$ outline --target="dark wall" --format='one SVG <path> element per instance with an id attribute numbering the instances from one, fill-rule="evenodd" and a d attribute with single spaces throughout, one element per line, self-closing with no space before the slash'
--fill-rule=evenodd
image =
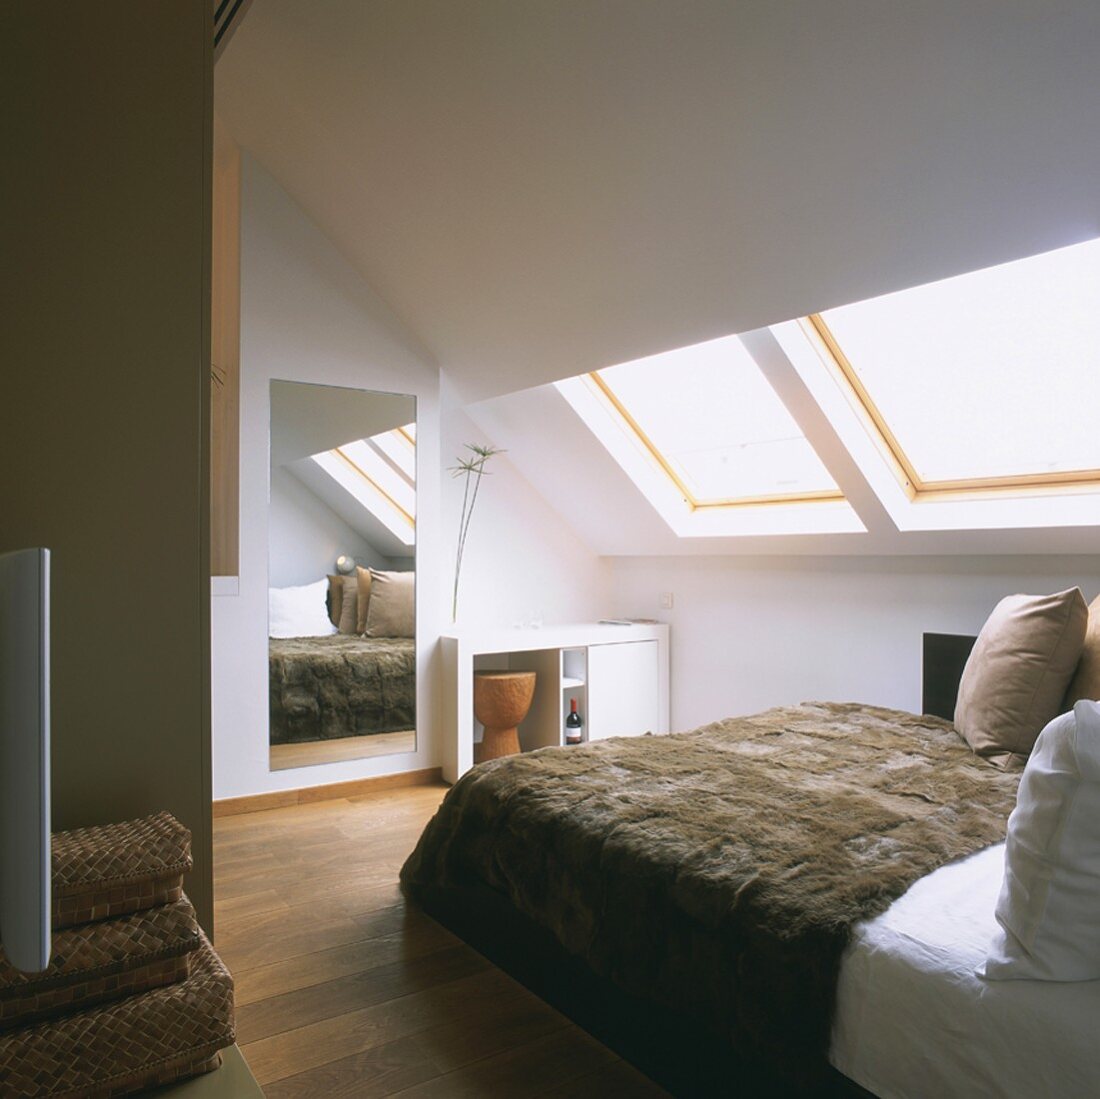
<path id="1" fill-rule="evenodd" d="M 195 869 L 187 887 L 207 927 L 211 916 L 208 510 L 207 466 L 212 12 L 210 0 L 125 0 L 96 4 L 20 1 L 4 5 L 2 175 L 2 322 L 0 326 L 0 550 L 42 544 L 53 549 L 53 800 L 55 829 L 116 820 L 167 807 L 194 832 Z"/>

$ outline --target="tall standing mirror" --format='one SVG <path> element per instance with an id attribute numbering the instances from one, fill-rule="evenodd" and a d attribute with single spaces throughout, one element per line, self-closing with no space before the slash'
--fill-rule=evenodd
<path id="1" fill-rule="evenodd" d="M 416 548 L 416 402 L 415 397 L 296 382 L 271 381 L 269 532 L 269 713 L 270 765 L 273 770 L 414 751 L 416 742 L 415 552 Z"/>

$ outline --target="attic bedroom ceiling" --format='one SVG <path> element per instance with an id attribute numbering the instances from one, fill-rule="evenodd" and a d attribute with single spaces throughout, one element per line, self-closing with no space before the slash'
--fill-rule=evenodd
<path id="1" fill-rule="evenodd" d="M 237 140 L 268 168 L 431 352 L 466 400 L 478 400 L 807 314 L 1097 236 L 1100 230 L 1100 82 L 1095 78 L 1100 9 L 1094 0 L 1038 3 L 979 0 L 882 5 L 881 0 L 744 0 L 388 0 L 262 1 L 251 9 L 216 66 L 216 106 Z"/>

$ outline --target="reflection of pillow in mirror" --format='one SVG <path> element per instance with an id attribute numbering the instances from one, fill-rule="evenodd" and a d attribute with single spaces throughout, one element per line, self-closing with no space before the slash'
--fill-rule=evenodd
<path id="1" fill-rule="evenodd" d="M 381 571 L 371 569 L 371 584 L 366 633 L 370 637 L 415 637 L 415 572 Z"/>
<path id="2" fill-rule="evenodd" d="M 355 635 L 359 632 L 357 628 L 359 596 L 358 586 L 353 577 L 348 576 L 342 585 L 340 617 L 337 624 L 340 634 Z"/>
<path id="3" fill-rule="evenodd" d="M 357 624 L 356 632 L 360 635 L 364 634 L 367 628 L 368 610 L 371 591 L 371 569 L 357 566 L 358 590 L 358 601 Z"/>
<path id="4" fill-rule="evenodd" d="M 327 608 L 330 620 L 334 626 L 339 627 L 340 617 L 342 612 L 344 579 L 343 575 L 328 574 Z"/>
<path id="5" fill-rule="evenodd" d="M 337 632 L 326 612 L 327 579 L 322 579 L 313 584 L 294 587 L 269 589 L 269 637 L 280 638 L 329 636 Z"/>

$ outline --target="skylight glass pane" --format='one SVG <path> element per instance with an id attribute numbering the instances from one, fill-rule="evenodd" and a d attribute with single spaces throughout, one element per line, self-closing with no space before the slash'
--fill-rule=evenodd
<path id="1" fill-rule="evenodd" d="M 407 425 L 370 437 L 368 442 L 383 454 L 411 483 L 415 483 L 415 425 Z"/>
<path id="2" fill-rule="evenodd" d="M 415 540 L 415 513 L 407 510 L 383 490 L 369 473 L 346 453 L 346 447 L 311 455 L 311 461 L 326 473 L 362 506 L 370 512 L 393 534 L 405 545 L 413 545 Z M 375 454 L 374 461 L 383 464 L 381 457 Z"/>
<path id="3" fill-rule="evenodd" d="M 1063 474 L 1100 469 L 1100 437 L 1094 412 L 1100 407 L 1100 241 L 1094 241 L 822 313 L 822 318 L 922 483 Z"/>
<path id="4" fill-rule="evenodd" d="M 379 452 L 366 441 L 354 441 L 343 446 L 337 450 L 356 467 L 358 471 L 372 482 L 400 510 L 410 517 L 415 516 L 415 489 Z"/>
<path id="5" fill-rule="evenodd" d="M 695 504 L 712 504 L 756 498 L 838 494 L 837 485 L 738 338 L 729 337 L 598 371 L 598 377 L 656 451 L 655 460 L 664 462 Z"/>

